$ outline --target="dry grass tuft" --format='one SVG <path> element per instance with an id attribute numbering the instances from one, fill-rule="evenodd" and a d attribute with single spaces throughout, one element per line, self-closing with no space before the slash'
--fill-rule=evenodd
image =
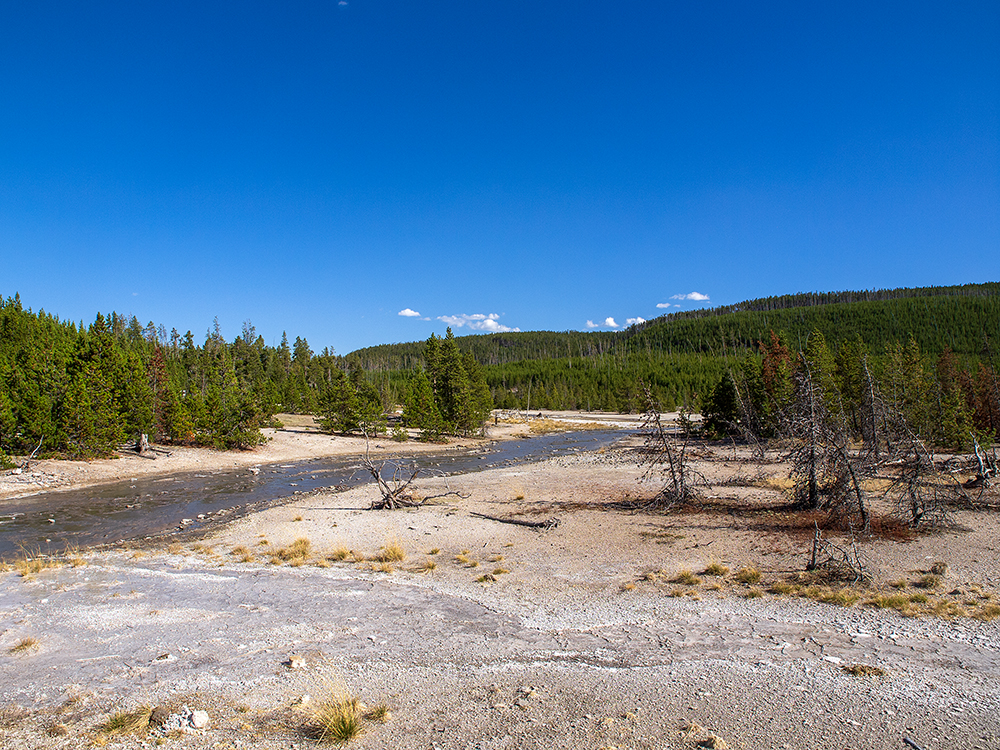
<path id="1" fill-rule="evenodd" d="M 378 572 L 386 574 L 390 574 L 394 572 L 393 566 L 388 562 L 380 562 L 372 564 L 372 571 Z"/>
<path id="2" fill-rule="evenodd" d="M 441 552 L 439 548 L 433 548 L 427 553 L 430 555 L 437 555 Z"/>
<path id="3" fill-rule="evenodd" d="M 727 575 L 731 570 L 726 566 L 717 561 L 711 561 L 702 572 L 702 575 L 721 577 Z"/>
<path id="4" fill-rule="evenodd" d="M 29 651 L 36 650 L 39 646 L 38 640 L 32 637 L 25 637 L 7 651 L 9 654 L 14 655 L 25 653 Z"/>
<path id="5" fill-rule="evenodd" d="M 763 591 L 757 588 L 752 588 L 744 594 L 744 598 L 751 599 L 759 598 L 763 596 Z"/>
<path id="6" fill-rule="evenodd" d="M 1000 617 L 1000 605 L 992 604 L 982 605 L 971 614 L 971 617 L 979 620 L 988 622 Z"/>
<path id="7" fill-rule="evenodd" d="M 929 574 L 923 576 L 914 583 L 915 587 L 926 589 L 935 589 L 939 588 L 941 584 L 941 580 L 939 576 L 933 574 Z"/>
<path id="8" fill-rule="evenodd" d="M 38 550 L 31 551 L 23 547 L 21 550 L 21 556 L 12 563 L 12 568 L 22 577 L 28 579 L 44 570 L 51 568 L 61 567 L 62 563 L 58 560 L 41 554 Z"/>
<path id="9" fill-rule="evenodd" d="M 132 711 L 121 711 L 114 714 L 102 725 L 98 729 L 101 734 L 108 736 L 118 736 L 141 733 L 148 729 L 152 713 L 152 707 L 148 705 L 142 705 Z"/>
<path id="10" fill-rule="evenodd" d="M 496 582 L 496 577 L 490 573 L 486 573 L 476 578 L 476 581 L 481 583 Z"/>
<path id="11" fill-rule="evenodd" d="M 382 724 L 386 724 L 391 718 L 391 714 L 388 707 L 385 703 L 380 703 L 380 704 L 372 708 L 366 710 L 363 714 L 363 718 L 367 721 L 376 722 Z"/>
<path id="12" fill-rule="evenodd" d="M 493 576 L 497 576 L 509 573 L 509 570 L 502 567 L 498 567 L 493 570 Z"/>
<path id="13" fill-rule="evenodd" d="M 875 666 L 860 664 L 856 664 L 848 666 L 843 666 L 842 669 L 845 673 L 855 676 L 868 677 L 868 676 L 881 677 L 886 675 L 885 670 Z"/>
<path id="14" fill-rule="evenodd" d="M 309 556 L 311 548 L 311 542 L 306 538 L 300 537 L 287 547 L 279 548 L 274 554 L 271 559 L 272 563 L 277 564 L 281 564 L 281 562 L 287 562 L 297 567 L 303 564 Z"/>
<path id="15" fill-rule="evenodd" d="M 291 520 L 294 522 L 299 522 L 303 521 L 303 517 L 301 515 L 297 515 Z"/>
<path id="16" fill-rule="evenodd" d="M 255 558 L 251 550 L 244 545 L 239 545 L 231 550 L 230 555 L 236 558 L 238 562 L 247 563 L 253 562 Z"/>
<path id="17" fill-rule="evenodd" d="M 935 561 L 930 569 L 930 573 L 936 576 L 943 577 L 947 575 L 949 570 L 948 564 L 942 561 Z"/>
<path id="18" fill-rule="evenodd" d="M 682 569 L 673 579 L 672 577 L 671 582 L 687 586 L 698 586 L 702 581 L 688 569 Z"/>
<path id="19" fill-rule="evenodd" d="M 316 705 L 305 728 L 306 735 L 319 742 L 344 744 L 361 735 L 365 730 L 363 723 L 362 706 L 356 697 L 343 695 L 331 697 Z"/>
<path id="20" fill-rule="evenodd" d="M 753 567 L 743 567 L 736 573 L 736 580 L 742 583 L 750 585 L 759 583 L 761 579 L 761 572 L 757 569 Z"/>
<path id="21" fill-rule="evenodd" d="M 390 542 L 381 547 L 379 554 L 372 558 L 384 563 L 393 562 L 402 562 L 406 557 L 406 552 L 400 543 L 396 542 Z"/>
<path id="22" fill-rule="evenodd" d="M 329 560 L 338 562 L 346 559 L 350 555 L 350 551 L 346 547 L 340 546 L 331 552 L 328 556 Z"/>
<path id="23" fill-rule="evenodd" d="M 417 572 L 431 572 L 437 568 L 437 564 L 435 561 L 428 559 L 423 562 L 417 569 Z"/>

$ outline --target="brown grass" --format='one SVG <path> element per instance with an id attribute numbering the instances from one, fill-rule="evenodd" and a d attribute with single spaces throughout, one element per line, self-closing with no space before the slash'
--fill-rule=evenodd
<path id="1" fill-rule="evenodd" d="M 12 655 L 22 654 L 37 649 L 39 645 L 38 640 L 32 637 L 25 637 L 7 651 Z"/>
<path id="2" fill-rule="evenodd" d="M 120 736 L 132 734 L 138 734 L 148 729 L 152 712 L 152 707 L 148 705 L 142 705 L 132 711 L 121 711 L 114 714 L 103 724 L 98 728 L 99 732 L 107 736 Z"/>

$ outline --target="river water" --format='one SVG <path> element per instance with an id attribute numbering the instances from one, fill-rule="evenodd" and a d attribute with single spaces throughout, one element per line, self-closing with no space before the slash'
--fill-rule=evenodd
<path id="1" fill-rule="evenodd" d="M 257 508 L 295 494 L 330 488 L 347 487 L 372 481 L 360 464 L 358 456 L 340 456 L 261 466 L 256 475 L 247 468 L 138 478 L 76 490 L 46 493 L 0 502 L 0 559 L 14 557 L 24 550 L 30 554 L 59 552 L 68 547 L 86 547 L 154 537 L 182 529 L 197 529 L 214 521 Z M 627 434 L 623 429 L 558 433 L 498 443 L 467 451 L 409 456 L 399 459 L 402 464 L 444 474 L 459 474 L 598 449 Z"/>

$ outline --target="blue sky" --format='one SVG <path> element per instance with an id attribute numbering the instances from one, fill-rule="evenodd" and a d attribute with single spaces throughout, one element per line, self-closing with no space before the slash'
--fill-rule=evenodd
<path id="1" fill-rule="evenodd" d="M 43 2 L 0 2 L 0 293 L 75 321 L 113 310 L 203 336 L 216 316 L 230 340 L 248 318 L 272 345 L 284 331 L 343 353 L 371 344 L 424 339 L 433 331 L 604 329 L 672 311 L 783 293 L 962 283 L 1000 278 L 1000 3 L 805 3 L 685 2 L 306 0 L 215 2 Z"/>

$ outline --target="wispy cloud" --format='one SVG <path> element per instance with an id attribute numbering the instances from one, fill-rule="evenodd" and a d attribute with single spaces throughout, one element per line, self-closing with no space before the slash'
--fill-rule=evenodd
<path id="1" fill-rule="evenodd" d="M 666 302 L 662 303 L 659 303 L 655 306 L 659 309 L 667 309 L 673 307 L 677 307 L 681 306 L 677 304 L 673 304 Z"/>
<path id="2" fill-rule="evenodd" d="M 632 318 L 626 318 L 626 325 L 628 326 L 640 324 L 646 322 L 645 318 L 639 317 Z"/>
<path id="3" fill-rule="evenodd" d="M 465 315 L 441 316 L 436 318 L 454 328 L 467 327 L 471 330 L 494 332 L 520 332 L 519 328 L 509 327 L 500 323 L 498 313 Z"/>
<path id="4" fill-rule="evenodd" d="M 413 310 L 409 308 L 406 308 L 398 312 L 398 316 L 409 317 L 420 317 L 420 313 Z"/>
<path id="5" fill-rule="evenodd" d="M 692 292 L 687 294 L 678 294 L 671 296 L 671 299 L 697 301 L 710 301 L 710 296 L 697 292 Z"/>

